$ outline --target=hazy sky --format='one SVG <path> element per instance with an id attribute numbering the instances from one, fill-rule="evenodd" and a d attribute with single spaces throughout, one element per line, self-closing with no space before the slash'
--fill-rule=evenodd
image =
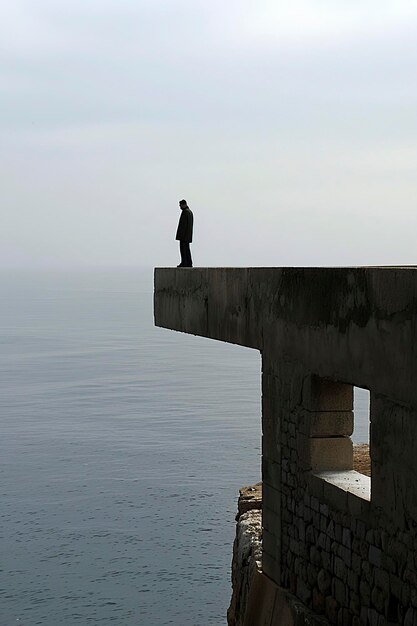
<path id="1" fill-rule="evenodd" d="M 16 0 L 0 3 L 0 157 L 1 161 L 0 256 L 1 266 L 175 265 L 179 262 L 175 232 L 179 215 L 178 200 L 186 197 L 195 215 L 194 265 L 308 265 L 417 263 L 417 3 L 404 0 L 238 0 Z"/>

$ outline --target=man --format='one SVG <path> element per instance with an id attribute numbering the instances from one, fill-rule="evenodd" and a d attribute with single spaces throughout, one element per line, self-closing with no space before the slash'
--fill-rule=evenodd
<path id="1" fill-rule="evenodd" d="M 189 209 L 186 200 L 182 199 L 179 203 L 181 211 L 176 237 L 176 240 L 179 240 L 180 244 L 181 262 L 177 267 L 192 267 L 192 260 L 190 248 L 190 243 L 192 242 L 193 230 L 193 212 Z"/>

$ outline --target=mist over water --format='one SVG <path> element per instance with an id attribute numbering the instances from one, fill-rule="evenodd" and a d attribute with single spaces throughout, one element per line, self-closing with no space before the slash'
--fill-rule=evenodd
<path id="1" fill-rule="evenodd" d="M 100 624 L 159 626 L 170 624 L 185 626 L 225 625 L 230 593 L 230 570 L 238 488 L 260 480 L 260 354 L 256 351 L 153 327 L 152 271 L 115 270 L 111 271 L 46 273 L 2 272 L 0 276 L 2 303 L 0 314 L 0 416 L 2 429 L 0 467 L 2 549 L 0 626 Z"/>

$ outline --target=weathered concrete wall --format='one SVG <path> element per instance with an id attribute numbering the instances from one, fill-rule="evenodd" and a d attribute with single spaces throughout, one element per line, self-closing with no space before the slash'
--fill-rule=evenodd
<path id="1" fill-rule="evenodd" d="M 242 269 L 158 269 L 155 273 L 155 323 L 164 327 L 256 348 L 262 352 L 263 570 L 275 583 L 291 590 L 304 604 L 334 623 L 392 623 L 417 624 L 417 455 L 417 358 L 417 276 L 415 268 L 250 268 Z M 372 479 L 352 471 L 352 384 L 371 390 L 371 437 Z"/>

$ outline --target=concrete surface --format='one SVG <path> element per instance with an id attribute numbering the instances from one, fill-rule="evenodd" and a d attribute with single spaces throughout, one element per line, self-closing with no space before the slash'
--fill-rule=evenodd
<path id="1" fill-rule="evenodd" d="M 417 624 L 417 559 L 411 557 L 417 549 L 417 372 L 417 268 L 235 268 L 155 269 L 155 324 L 168 328 L 254 348 L 262 352 L 262 433 L 263 531 L 262 572 L 277 585 L 290 591 L 304 605 L 334 624 Z M 370 432 L 371 478 L 357 479 L 352 473 L 351 441 L 353 385 L 370 390 Z"/>

